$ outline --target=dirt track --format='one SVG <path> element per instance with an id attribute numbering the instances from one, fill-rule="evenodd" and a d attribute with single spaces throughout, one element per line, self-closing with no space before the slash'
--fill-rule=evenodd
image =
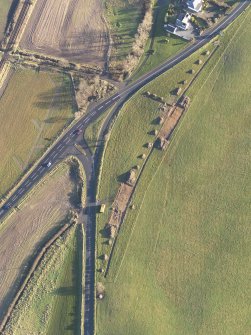
<path id="1" fill-rule="evenodd" d="M 20 44 L 22 48 L 39 52 L 58 57 L 63 57 L 71 61 L 82 63 L 96 64 L 103 68 L 109 45 L 109 41 L 108 34 L 105 22 L 103 18 L 103 10 L 101 0 L 37 0 L 34 10 L 25 30 Z"/>

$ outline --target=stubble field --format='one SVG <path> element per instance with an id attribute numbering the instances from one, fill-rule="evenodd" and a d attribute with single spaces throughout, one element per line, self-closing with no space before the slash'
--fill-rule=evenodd
<path id="1" fill-rule="evenodd" d="M 94 64 L 103 67 L 105 60 L 108 46 L 107 33 L 107 28 L 104 20 L 102 2 L 99 0 L 94 1 L 90 0 L 85 1 L 81 0 L 58 0 L 54 1 L 44 0 L 38 0 L 36 4 L 21 41 L 21 47 L 25 49 L 32 50 L 58 57 L 62 57 L 74 62 Z"/>
<path id="2" fill-rule="evenodd" d="M 11 78 L 3 95 L 0 99 L 0 150 L 1 154 L 0 171 L 0 198 L 22 174 L 24 170 L 42 154 L 47 146 L 51 143 L 57 134 L 66 124 L 70 123 L 73 118 L 75 103 L 72 96 L 72 89 L 70 80 L 67 76 L 59 74 L 44 72 L 37 73 L 31 70 L 17 70 Z"/>
<path id="3" fill-rule="evenodd" d="M 6 27 L 7 19 L 10 8 L 13 1 L 11 0 L 1 0 L 0 5 L 0 41 L 1 41 L 4 35 L 4 32 Z"/>

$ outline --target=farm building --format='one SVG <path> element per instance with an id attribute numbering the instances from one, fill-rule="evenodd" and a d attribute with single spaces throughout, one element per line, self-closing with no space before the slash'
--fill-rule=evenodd
<path id="1" fill-rule="evenodd" d="M 188 13 L 184 13 L 186 14 L 180 14 L 177 19 L 176 22 L 176 26 L 181 29 L 183 30 L 187 30 L 190 24 L 191 15 Z"/>
<path id="2" fill-rule="evenodd" d="M 203 4 L 202 0 L 188 0 L 187 3 L 188 9 L 197 13 L 202 11 L 203 5 Z"/>

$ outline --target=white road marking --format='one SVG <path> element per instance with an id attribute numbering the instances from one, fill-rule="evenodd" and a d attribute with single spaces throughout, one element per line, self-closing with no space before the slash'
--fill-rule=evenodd
<path id="1" fill-rule="evenodd" d="M 39 176 L 35 175 L 30 177 L 32 178 L 30 179 L 34 180 Z"/>
<path id="2" fill-rule="evenodd" d="M 110 103 L 110 101 L 108 101 L 104 104 L 106 105 Z"/>
<path id="3" fill-rule="evenodd" d="M 30 186 L 31 184 L 30 180 L 27 184 L 27 186 Z"/>
<path id="4" fill-rule="evenodd" d="M 65 143 L 66 143 L 66 144 L 70 142 L 71 139 L 69 137 Z"/>
<path id="5" fill-rule="evenodd" d="M 42 167 L 41 165 L 37 171 L 39 171 L 44 168 Z"/>
<path id="6" fill-rule="evenodd" d="M 103 108 L 103 105 L 102 105 L 97 109 L 99 110 Z"/>
<path id="7" fill-rule="evenodd" d="M 17 199 L 17 195 L 15 196 L 14 196 L 12 200 L 15 201 Z"/>
<path id="8" fill-rule="evenodd" d="M 5 210 L 0 210 L 0 216 L 4 211 Z"/>

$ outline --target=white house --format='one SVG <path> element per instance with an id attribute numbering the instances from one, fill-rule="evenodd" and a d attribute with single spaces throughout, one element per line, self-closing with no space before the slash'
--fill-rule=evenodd
<path id="1" fill-rule="evenodd" d="M 183 30 L 187 30 L 189 26 L 190 23 L 189 22 L 191 18 L 191 15 L 188 13 L 184 14 L 180 14 L 177 19 L 176 22 L 176 26 L 181 29 Z"/>
<path id="2" fill-rule="evenodd" d="M 192 11 L 197 12 L 197 13 L 202 11 L 203 5 L 203 4 L 202 0 L 188 0 L 187 3 L 188 9 Z"/>

